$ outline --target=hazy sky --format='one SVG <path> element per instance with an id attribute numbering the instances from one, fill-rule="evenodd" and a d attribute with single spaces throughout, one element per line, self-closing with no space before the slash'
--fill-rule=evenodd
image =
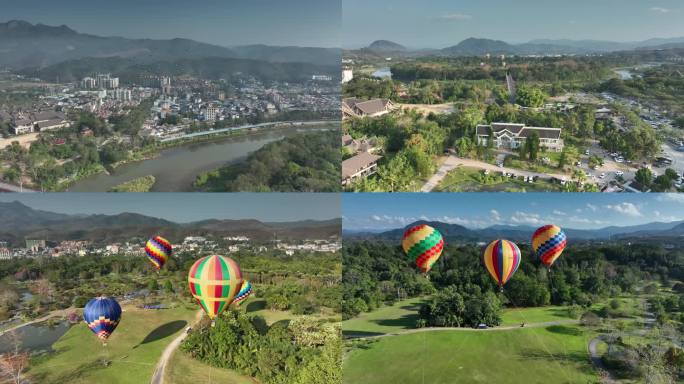
<path id="1" fill-rule="evenodd" d="M 493 193 L 380 194 L 344 194 L 342 198 L 343 228 L 349 230 L 372 230 L 400 228 L 419 220 L 439 221 L 461 225 L 471 228 L 481 228 L 499 224 L 510 225 L 535 226 L 551 223 L 568 228 L 583 229 L 635 225 L 658 221 L 665 222 L 684 220 L 684 194 L 607 194 L 511 193 L 507 194 Z"/>
<path id="2" fill-rule="evenodd" d="M 491 38 L 512 42 L 521 42 L 542 38 L 560 38 L 623 41 L 638 41 L 656 37 L 684 37 L 684 1 L 680 0 L 422 0 L 343 0 L 343 46 L 353 48 L 367 45 L 376 39 L 387 39 L 414 48 L 426 47 L 439 48 L 453 45 L 469 37 Z"/>
<path id="3" fill-rule="evenodd" d="M 116 214 L 126 212 L 137 213 L 178 222 L 188 222 L 209 219 L 255 219 L 266 222 L 308 220 L 323 220 L 340 217 L 340 198 L 339 194 L 316 193 L 143 193 L 116 194 L 110 193 L 37 193 L 22 194 L 2 193 L 0 197 L 0 202 L 18 201 L 33 208 L 53 212 L 72 214 Z"/>
<path id="4" fill-rule="evenodd" d="M 341 11 L 341 0 L 195 0 L 191 1 L 169 0 L 0 0 L 0 22 L 17 19 L 50 25 L 66 25 L 80 32 L 99 35 L 162 39 L 180 37 L 226 46 L 260 43 L 272 45 L 340 47 Z"/>

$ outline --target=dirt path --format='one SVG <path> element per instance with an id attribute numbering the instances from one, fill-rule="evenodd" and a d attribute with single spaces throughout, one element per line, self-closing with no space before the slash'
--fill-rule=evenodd
<path id="1" fill-rule="evenodd" d="M 164 375 L 167 364 L 173 354 L 187 335 L 188 334 L 184 329 L 181 334 L 174 339 L 164 350 L 156 367 L 151 380 L 151 384 L 164 384 Z M 192 326 L 194 326 L 201 320 L 202 316 L 202 311 L 198 310 L 195 319 L 195 321 Z"/>
<path id="2" fill-rule="evenodd" d="M 613 384 L 618 382 L 611 376 L 610 372 L 603 362 L 602 358 L 598 352 L 598 347 L 599 343 L 604 341 L 603 334 L 591 340 L 588 347 L 589 352 L 591 361 L 597 370 L 602 383 L 607 384 Z"/>

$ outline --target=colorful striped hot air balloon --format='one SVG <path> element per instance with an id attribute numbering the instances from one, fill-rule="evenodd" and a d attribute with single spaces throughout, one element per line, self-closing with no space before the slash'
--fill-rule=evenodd
<path id="1" fill-rule="evenodd" d="M 521 261 L 521 254 L 519 248 L 513 243 L 507 240 L 498 239 L 492 242 L 484 249 L 482 257 L 485 266 L 490 274 L 497 282 L 500 288 L 510 279 L 517 270 Z"/>
<path id="2" fill-rule="evenodd" d="M 156 268 L 158 270 L 163 267 L 168 259 L 172 254 L 172 247 L 170 243 L 164 238 L 160 236 L 155 236 L 147 241 L 146 245 L 145 250 L 149 259 Z"/>
<path id="3" fill-rule="evenodd" d="M 116 300 L 110 297 L 97 297 L 89 301 L 86 305 L 83 313 L 84 321 L 93 333 L 104 342 L 106 341 L 116 328 L 121 318 L 122 311 L 120 306 Z"/>
<path id="4" fill-rule="evenodd" d="M 230 258 L 216 255 L 204 257 L 195 262 L 189 271 L 188 280 L 191 293 L 201 307 L 213 321 L 232 301 L 240 290 L 243 281 L 241 272 L 237 263 Z"/>
<path id="5" fill-rule="evenodd" d="M 403 236 L 402 242 L 402 246 L 407 255 L 412 259 L 420 270 L 425 273 L 429 272 L 433 264 L 437 261 L 441 254 L 444 246 L 444 241 L 441 233 L 437 230 L 425 224 L 421 224 L 412 227 L 406 230 Z"/>
<path id="6" fill-rule="evenodd" d="M 236 296 L 231 303 L 231 304 L 235 304 L 237 306 L 249 296 L 252 294 L 252 287 L 250 282 L 246 280 L 243 280 L 240 290 Z"/>
<path id="7" fill-rule="evenodd" d="M 534 233 L 532 237 L 532 247 L 535 257 L 539 259 L 550 270 L 551 266 L 562 253 L 567 243 L 567 237 L 560 227 L 550 224 L 538 228 Z"/>

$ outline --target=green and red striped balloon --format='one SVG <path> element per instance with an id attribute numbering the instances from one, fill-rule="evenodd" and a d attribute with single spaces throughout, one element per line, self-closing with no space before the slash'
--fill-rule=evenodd
<path id="1" fill-rule="evenodd" d="M 416 266 L 424 273 L 429 272 L 433 264 L 437 261 L 441 254 L 444 246 L 444 241 L 440 232 L 434 228 L 424 224 L 420 224 L 407 229 L 404 234 L 402 241 L 402 247 L 411 260 L 415 261 Z"/>
<path id="2" fill-rule="evenodd" d="M 216 255 L 204 257 L 195 262 L 189 271 L 188 280 L 190 291 L 197 302 L 212 320 L 228 307 L 239 291 L 242 285 L 243 280 L 241 271 L 237 263 L 230 258 Z"/>

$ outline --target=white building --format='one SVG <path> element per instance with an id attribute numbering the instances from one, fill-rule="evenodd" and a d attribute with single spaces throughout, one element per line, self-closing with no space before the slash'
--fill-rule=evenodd
<path id="1" fill-rule="evenodd" d="M 351 69 L 343 69 L 342 76 L 342 83 L 347 83 L 353 80 L 353 70 Z"/>
<path id="2" fill-rule="evenodd" d="M 535 132 L 539 135 L 540 141 L 540 146 L 549 150 L 558 152 L 562 151 L 564 144 L 561 138 L 562 128 L 528 127 L 523 124 L 503 123 L 493 123 L 490 125 L 477 125 L 477 132 L 478 144 L 486 146 L 490 137 L 490 132 L 494 136 L 493 140 L 495 140 L 494 147 L 501 149 L 518 149 L 531 133 Z"/>

